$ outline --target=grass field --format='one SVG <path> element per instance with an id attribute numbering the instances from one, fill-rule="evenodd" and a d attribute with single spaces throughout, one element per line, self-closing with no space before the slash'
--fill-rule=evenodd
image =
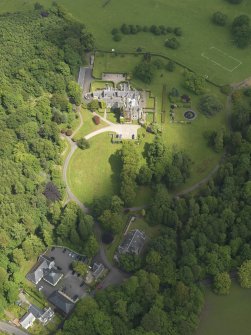
<path id="1" fill-rule="evenodd" d="M 107 132 L 97 136 L 90 140 L 91 147 L 86 150 L 77 149 L 70 162 L 67 174 L 70 187 L 74 194 L 78 197 L 80 201 L 86 204 L 90 204 L 94 196 L 98 197 L 106 195 L 111 196 L 114 192 L 118 192 L 117 186 L 119 177 L 117 173 L 119 169 L 119 159 L 115 156 L 116 151 L 120 149 L 122 145 L 116 144 L 111 144 L 111 139 Z"/>
<path id="2" fill-rule="evenodd" d="M 112 0 L 104 7 L 104 0 L 60 0 L 60 4 L 64 5 L 74 16 L 84 23 L 93 34 L 95 38 L 97 48 L 105 50 L 110 50 L 113 48 L 118 51 L 135 51 L 139 46 L 145 51 L 150 51 L 164 54 L 190 67 L 194 70 L 202 74 L 208 75 L 210 80 L 223 84 L 240 81 L 251 75 L 251 70 L 250 47 L 246 49 L 239 49 L 234 46 L 229 33 L 231 23 L 236 16 L 242 14 L 247 14 L 251 15 L 251 1 L 245 0 L 239 5 L 232 5 L 222 0 L 203 1 L 199 0 L 174 1 L 170 0 Z M 179 38 L 182 46 L 176 50 L 167 49 L 163 46 L 167 36 L 155 36 L 149 33 L 142 33 L 132 36 L 124 36 L 120 42 L 114 42 L 112 38 L 111 31 L 114 27 L 120 27 L 122 23 L 145 25 L 162 25 L 174 27 L 180 26 L 183 31 L 183 36 Z M 228 55 L 237 59 L 243 63 L 237 69 L 232 72 L 227 71 L 201 56 L 201 54 L 213 46 L 219 49 Z M 0 11 L 6 11 L 23 10 L 31 7 L 36 0 L 2 0 Z M 211 17 L 215 11 L 221 11 L 228 16 L 228 23 L 226 27 L 219 27 L 212 24 Z M 39 2 L 46 5 L 50 5 L 53 0 L 40 0 Z"/>
<path id="3" fill-rule="evenodd" d="M 206 292 L 206 304 L 201 316 L 200 324 L 196 335 L 250 335 L 251 323 L 251 290 L 241 288 L 235 283 L 233 283 L 229 296 L 218 296 L 208 290 Z"/>
<path id="4" fill-rule="evenodd" d="M 119 192 L 119 173 L 121 168 L 120 163 L 120 159 L 116 156 L 116 152 L 121 148 L 121 144 L 111 144 L 111 138 L 107 132 L 90 139 L 90 148 L 86 150 L 77 149 L 70 161 L 67 175 L 70 187 L 74 194 L 83 202 L 89 206 L 94 197 L 111 196 L 114 194 Z M 137 198 L 134 205 L 139 206 L 148 203 L 151 199 L 151 190 L 146 187 L 139 187 L 137 194 Z M 146 133 L 144 141 L 141 142 L 137 148 L 140 153 L 143 152 L 145 143 L 153 141 L 153 136 Z M 142 155 L 142 164 L 144 160 Z"/>
<path id="5" fill-rule="evenodd" d="M 106 123 L 101 120 L 100 124 L 99 125 L 95 125 L 92 119 L 93 115 L 92 114 L 89 110 L 85 109 L 82 109 L 81 112 L 83 120 L 83 124 L 79 131 L 77 133 L 74 138 L 77 139 L 78 139 L 92 132 L 102 128 L 107 125 Z"/>

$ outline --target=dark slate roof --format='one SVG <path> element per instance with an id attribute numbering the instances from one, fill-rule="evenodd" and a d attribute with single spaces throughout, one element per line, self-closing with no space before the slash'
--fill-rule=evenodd
<path id="1" fill-rule="evenodd" d="M 74 303 L 72 302 L 64 296 L 59 292 L 58 291 L 54 291 L 50 297 L 49 296 L 49 301 L 56 307 L 60 310 L 65 314 L 69 314 L 72 310 L 74 307 Z"/>
<path id="2" fill-rule="evenodd" d="M 143 247 L 145 240 L 145 234 L 137 229 L 132 231 L 131 231 L 127 234 L 122 242 L 118 248 L 119 253 L 130 253 L 139 254 L 141 250 Z"/>
<path id="3" fill-rule="evenodd" d="M 97 279 L 100 276 L 104 269 L 105 269 L 103 264 L 101 263 L 94 263 L 92 268 L 92 272 L 93 276 Z"/>
<path id="4" fill-rule="evenodd" d="M 36 319 L 37 317 L 37 319 L 41 317 L 44 313 L 44 310 L 43 310 L 32 304 L 31 304 L 29 308 L 29 312 L 33 314 Z"/>
<path id="5" fill-rule="evenodd" d="M 26 278 L 36 284 L 45 276 L 49 273 L 50 270 L 55 264 L 56 263 L 46 256 L 42 255 L 43 256 L 40 256 L 38 261 L 34 268 L 27 274 Z"/>
<path id="6" fill-rule="evenodd" d="M 55 286 L 61 278 L 63 275 L 62 273 L 56 270 L 51 270 L 43 279 L 47 282 L 53 286 Z"/>

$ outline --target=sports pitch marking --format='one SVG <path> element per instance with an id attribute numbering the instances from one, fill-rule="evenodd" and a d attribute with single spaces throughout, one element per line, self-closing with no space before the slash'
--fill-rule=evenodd
<path id="1" fill-rule="evenodd" d="M 201 56 L 205 58 L 210 61 L 216 65 L 229 72 L 232 72 L 238 68 L 242 63 L 241 61 L 227 54 L 221 50 L 213 46 L 211 47 L 210 47 L 208 52 L 206 52 L 207 51 L 201 53 Z M 237 65 L 235 65 L 231 68 L 228 67 L 223 65 L 218 61 L 218 63 L 214 58 L 212 54 L 212 56 L 208 56 L 208 53 L 210 53 L 210 49 L 211 51 L 211 53 L 215 53 L 215 57 L 219 57 L 222 58 L 222 62 L 224 63 L 224 58 L 225 56 L 225 61 L 228 60 L 228 61 L 231 60 Z"/>

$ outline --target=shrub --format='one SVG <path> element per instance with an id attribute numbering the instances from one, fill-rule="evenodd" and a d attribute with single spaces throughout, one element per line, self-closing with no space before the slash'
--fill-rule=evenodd
<path id="1" fill-rule="evenodd" d="M 120 29 L 123 34 L 130 34 L 130 27 L 127 25 L 126 24 L 122 24 L 121 28 Z"/>
<path id="2" fill-rule="evenodd" d="M 122 37 L 121 38 L 121 34 L 116 34 L 114 35 L 113 36 L 113 40 L 117 42 L 120 41 L 121 41 Z"/>
<path id="3" fill-rule="evenodd" d="M 232 89 L 230 85 L 225 85 L 220 88 L 220 89 L 222 93 L 227 95 L 231 94 L 233 90 Z"/>
<path id="4" fill-rule="evenodd" d="M 180 45 L 178 41 L 175 37 L 174 37 L 170 39 L 165 42 L 165 46 L 172 49 L 177 49 Z"/>
<path id="5" fill-rule="evenodd" d="M 164 66 L 164 64 L 162 60 L 158 58 L 154 60 L 153 63 L 153 64 L 156 68 L 157 69 L 162 69 Z"/>
<path id="6" fill-rule="evenodd" d="M 227 0 L 229 3 L 234 4 L 239 4 L 244 0 Z"/>
<path id="7" fill-rule="evenodd" d="M 168 26 L 167 28 L 166 26 L 166 32 L 168 33 L 172 33 L 173 32 L 173 28 Z"/>
<path id="8" fill-rule="evenodd" d="M 201 112 L 210 117 L 223 110 L 223 106 L 219 100 L 215 97 L 211 95 L 204 95 L 201 99 L 199 103 L 199 108 Z"/>
<path id="9" fill-rule="evenodd" d="M 228 295 L 231 287 L 231 279 L 228 273 L 226 272 L 222 272 L 224 273 L 220 273 L 215 276 L 214 279 L 213 289 L 215 293 L 221 295 Z"/>
<path id="10" fill-rule="evenodd" d="M 182 29 L 180 27 L 176 27 L 175 29 L 174 27 L 174 34 L 177 36 L 182 36 Z"/>
<path id="11" fill-rule="evenodd" d="M 74 132 L 70 129 L 67 129 L 65 133 L 67 136 L 71 136 L 73 133 Z"/>
<path id="12" fill-rule="evenodd" d="M 87 107 L 89 108 L 87 109 L 93 110 L 91 111 L 98 109 L 100 105 L 98 100 L 93 99 L 90 103 L 88 103 Z"/>
<path id="13" fill-rule="evenodd" d="M 234 38 L 234 41 L 237 46 L 237 47 L 242 48 L 246 47 L 249 44 L 251 36 L 250 21 L 249 17 L 246 15 L 241 15 L 237 17 L 236 17 L 233 22 L 232 24 L 231 31 Z"/>
<path id="14" fill-rule="evenodd" d="M 166 65 L 165 67 L 167 71 L 172 72 L 175 70 L 176 65 L 173 61 L 169 61 Z"/>
<path id="15" fill-rule="evenodd" d="M 120 31 L 116 28 L 113 28 L 111 32 L 112 35 L 117 35 L 119 32 Z"/>
<path id="16" fill-rule="evenodd" d="M 238 271 L 238 274 L 241 287 L 246 288 L 251 288 L 251 260 L 246 260 L 241 266 Z"/>
<path id="17" fill-rule="evenodd" d="M 78 140 L 77 143 L 78 147 L 83 150 L 88 149 L 90 147 L 90 143 L 84 138 L 82 138 Z"/>
<path id="18" fill-rule="evenodd" d="M 114 238 L 113 234 L 109 232 L 106 232 L 102 234 L 102 242 L 106 244 L 110 244 L 112 243 Z"/>
<path id="19" fill-rule="evenodd" d="M 226 25 L 227 17 L 226 15 L 219 11 L 218 11 L 214 13 L 212 17 L 212 22 L 216 24 L 217 25 L 221 26 L 225 26 Z"/>
<path id="20" fill-rule="evenodd" d="M 143 62 L 139 64 L 135 67 L 133 74 L 135 77 L 136 78 L 144 82 L 145 83 L 150 84 L 152 80 L 154 75 L 153 66 L 151 63 L 145 62 Z"/>
<path id="21" fill-rule="evenodd" d="M 92 118 L 93 120 L 93 122 L 97 125 L 101 124 L 100 123 L 100 117 L 96 115 Z"/>

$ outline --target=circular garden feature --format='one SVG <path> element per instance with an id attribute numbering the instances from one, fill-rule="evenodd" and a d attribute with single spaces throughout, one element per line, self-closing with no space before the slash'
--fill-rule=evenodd
<path id="1" fill-rule="evenodd" d="M 197 116 L 196 112 L 192 110 L 189 110 L 185 112 L 184 115 L 185 119 L 189 120 L 190 121 L 194 120 Z"/>

